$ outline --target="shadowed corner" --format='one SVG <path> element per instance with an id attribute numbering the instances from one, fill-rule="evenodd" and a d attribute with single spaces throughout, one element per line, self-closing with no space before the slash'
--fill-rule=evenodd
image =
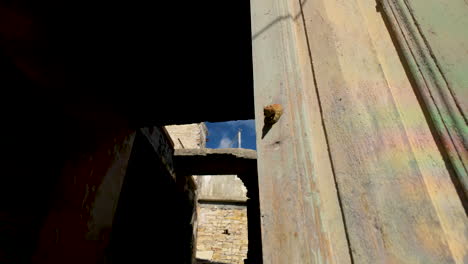
<path id="1" fill-rule="evenodd" d="M 262 129 L 262 138 L 261 136 L 262 140 L 270 130 L 272 128 L 272 124 L 267 121 L 267 117 L 265 117 L 264 124 L 264 125 Z"/>
<path id="2" fill-rule="evenodd" d="M 216 262 L 208 260 L 202 259 L 198 259 L 197 257 L 197 262 L 195 263 L 200 264 L 228 264 L 230 263 L 220 262 Z"/>

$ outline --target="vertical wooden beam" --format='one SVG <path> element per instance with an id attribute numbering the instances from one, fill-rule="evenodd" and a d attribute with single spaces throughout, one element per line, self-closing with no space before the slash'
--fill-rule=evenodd
<path id="1" fill-rule="evenodd" d="M 406 78 L 401 62 L 391 63 L 384 54 L 392 58 L 398 57 L 381 18 L 375 15 L 374 19 L 365 15 L 371 7 L 374 15 L 377 11 L 373 1 L 337 1 L 317 1 L 312 4 L 304 4 L 303 8 L 310 47 L 327 137 L 343 211 L 353 259 L 355 263 L 373 263 L 377 261 L 395 263 L 454 263 L 460 254 L 451 250 L 450 244 L 456 245 L 466 240 L 462 234 L 466 221 L 458 197 L 452 193 L 454 189 L 443 163 L 427 166 L 427 160 L 441 160 L 433 139 L 421 136 L 430 134 L 420 107 Z M 443 183 L 445 197 L 440 197 L 441 191 L 432 186 L 436 182 Z M 380 37 L 386 41 L 376 44 L 375 32 L 386 32 Z M 452 210 L 456 225 L 447 225 Z M 441 206 L 445 203 L 451 206 L 450 210 Z M 455 237 L 448 235 L 458 231 L 459 235 Z M 413 134 L 415 129 L 419 130 L 421 135 Z M 419 147 L 424 139 L 425 148 Z M 467 251 L 462 247 L 458 252 Z M 415 123 L 422 125 L 414 128 Z M 399 92 L 405 87 L 405 93 Z M 411 102 L 408 106 L 402 102 Z"/>
<path id="2" fill-rule="evenodd" d="M 371 0 L 319 0 L 311 1 L 271 0 L 267 1 L 252 1 L 253 49 L 254 75 L 257 132 L 263 129 L 263 106 L 274 103 L 282 104 L 285 112 L 277 124 L 257 136 L 260 199 L 262 218 L 264 263 L 461 263 L 467 255 L 466 215 L 428 125 L 384 23 Z"/>
<path id="3" fill-rule="evenodd" d="M 255 103 L 258 161 L 263 253 L 263 263 L 351 263 L 346 237 L 324 133 L 309 59 L 302 14 L 298 1 L 286 0 L 273 0 L 257 1 L 253 0 L 251 4 Z M 272 126 L 270 130 L 264 129 L 263 107 L 272 103 L 282 104 L 284 113 L 277 123 Z"/>
<path id="4" fill-rule="evenodd" d="M 457 187 L 453 182 L 450 168 L 443 156 L 435 138 L 430 128 L 430 119 L 426 119 L 424 112 L 424 104 L 419 105 L 417 94 L 409 92 L 419 88 L 412 86 L 399 57 L 397 48 L 388 44 L 392 42 L 390 33 L 384 30 L 385 26 L 383 11 L 377 12 L 370 0 L 358 0 L 359 4 L 366 22 L 378 59 L 384 73 L 404 127 L 406 134 L 415 162 L 419 168 L 424 184 L 439 220 L 451 253 L 456 263 L 464 263 L 463 258 L 467 251 L 468 236 L 463 235 L 467 227 L 466 214 L 463 207 L 462 200 L 458 198 Z"/>
<path id="5" fill-rule="evenodd" d="M 468 66 L 468 36 L 466 32 L 468 25 L 468 10 L 466 1 L 460 0 L 455 0 L 448 2 L 432 0 L 417 0 L 413 1 L 395 0 L 379 0 L 386 18 L 413 77 L 416 83 L 415 87 L 424 104 L 425 108 L 442 143 L 443 148 L 456 175 L 460 185 L 462 199 L 466 201 L 468 194 L 468 120 L 468 77 L 466 73 Z"/>

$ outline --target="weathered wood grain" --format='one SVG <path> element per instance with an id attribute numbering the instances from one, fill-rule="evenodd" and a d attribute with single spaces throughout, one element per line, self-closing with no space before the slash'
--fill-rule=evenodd
<path id="1" fill-rule="evenodd" d="M 409 140 L 396 98 L 392 93 L 389 82 L 378 56 L 363 10 L 374 6 L 373 1 L 323 1 L 322 5 L 319 0 L 312 5 L 304 5 L 304 13 L 314 65 L 330 150 L 350 241 L 354 263 L 453 263 L 454 259 L 431 196 Z M 385 28 L 381 22 L 379 31 L 386 32 Z M 392 48 L 391 40 L 387 38 L 387 47 Z M 415 100 L 413 107 L 421 109 Z M 418 121 L 425 121 L 419 114 Z M 398 68 L 398 63 L 390 66 Z M 400 109 L 406 113 L 409 109 Z M 446 172 L 446 180 L 450 180 Z"/>
<path id="2" fill-rule="evenodd" d="M 409 144 L 422 176 L 429 195 L 439 218 L 443 231 L 452 254 L 457 263 L 464 263 L 464 257 L 468 249 L 468 237 L 465 232 L 468 228 L 468 223 L 463 207 L 449 173 L 424 116 L 423 110 L 419 105 L 415 94 L 408 92 L 413 89 L 405 73 L 395 47 L 388 45 L 391 41 L 390 36 L 386 31 L 382 30 L 383 26 L 382 14 L 375 12 L 375 8 L 367 4 L 370 0 L 359 0 L 360 4 L 378 58 L 383 70 L 391 92 L 396 104 L 407 135 Z"/>
<path id="3" fill-rule="evenodd" d="M 263 126 L 262 110 L 265 105 L 278 103 L 283 105 L 284 114 L 263 138 L 257 136 L 260 198 L 262 222 L 264 263 L 462 263 L 466 259 L 467 221 L 462 205 L 415 94 L 380 14 L 371 0 L 325 0 L 307 1 L 269 0 L 252 2 L 254 76 L 257 131 L 261 131 Z M 346 230 L 330 231 L 344 224 Z M 339 204 L 343 213 L 342 221 Z"/>
<path id="4" fill-rule="evenodd" d="M 464 193 L 462 199 L 467 199 L 468 193 L 468 173 L 467 169 L 468 159 L 468 77 L 467 73 L 468 65 L 468 36 L 467 32 L 468 22 L 468 4 L 462 0 L 445 1 L 429 0 L 417 0 L 413 1 L 399 0 L 380 0 L 386 17 L 404 56 L 405 60 L 417 85 L 415 87 L 422 99 L 432 122 L 439 136 Z"/>
<path id="5" fill-rule="evenodd" d="M 256 126 L 257 131 L 262 131 L 264 126 L 263 107 L 272 104 L 282 104 L 284 111 L 278 122 L 273 125 L 262 138 L 261 133 L 257 133 L 257 149 L 260 159 L 258 163 L 260 200 L 262 228 L 263 263 L 351 263 L 345 232 L 323 130 L 319 106 L 316 99 L 302 18 L 298 1 L 251 1 L 255 98 Z"/>

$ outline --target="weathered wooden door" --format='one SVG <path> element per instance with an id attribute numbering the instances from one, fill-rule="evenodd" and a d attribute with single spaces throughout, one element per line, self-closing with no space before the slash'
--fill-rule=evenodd
<path id="1" fill-rule="evenodd" d="M 468 223 L 466 215 L 467 151 L 468 32 L 468 3 L 462 0 L 445 1 L 429 0 L 351 0 L 251 0 L 256 127 L 259 132 L 264 128 L 263 106 L 280 103 L 284 110 L 282 117 L 264 134 L 258 133 L 257 138 L 263 253 L 264 263 L 292 264 L 325 263 L 466 263 L 468 259 Z"/>

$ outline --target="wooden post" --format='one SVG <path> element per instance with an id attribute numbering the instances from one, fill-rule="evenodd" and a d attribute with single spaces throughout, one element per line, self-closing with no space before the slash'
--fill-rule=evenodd
<path id="1" fill-rule="evenodd" d="M 330 161 L 327 152 L 327 146 L 320 116 L 319 104 L 316 98 L 313 78 L 310 66 L 301 10 L 298 1 L 282 0 L 267 0 L 263 1 L 251 1 L 254 81 L 257 140 L 259 183 L 263 252 L 263 260 L 264 264 L 297 263 L 305 264 L 312 263 L 337 263 L 342 264 L 351 263 L 348 246 Z M 263 107 L 271 104 L 282 104 L 284 112 L 277 123 L 273 124 L 269 130 L 264 125 Z"/>
<path id="2" fill-rule="evenodd" d="M 465 30 L 468 25 L 468 8 L 466 8 L 466 1 L 458 0 L 447 2 L 420 0 L 408 2 L 400 0 L 380 0 L 383 11 L 411 73 L 416 83 L 415 87 L 419 95 L 442 144 L 441 145 L 450 165 L 456 175 L 455 181 L 459 186 L 461 198 L 467 203 L 468 189 L 468 174 L 467 170 L 468 158 L 468 128 L 467 123 L 468 107 L 467 103 L 468 93 L 468 77 L 466 73 L 468 54 L 468 35 Z"/>
<path id="3" fill-rule="evenodd" d="M 251 1 L 254 81 L 256 122 L 257 142 L 263 250 L 263 263 L 462 263 L 468 251 L 466 214 L 441 154 L 432 135 L 420 104 L 397 53 L 382 17 L 375 8 L 375 1 L 365 0 L 346 1 L 336 0 L 300 1 L 286 0 Z M 278 122 L 269 127 L 264 124 L 263 107 L 272 104 L 282 104 L 284 111 Z"/>

